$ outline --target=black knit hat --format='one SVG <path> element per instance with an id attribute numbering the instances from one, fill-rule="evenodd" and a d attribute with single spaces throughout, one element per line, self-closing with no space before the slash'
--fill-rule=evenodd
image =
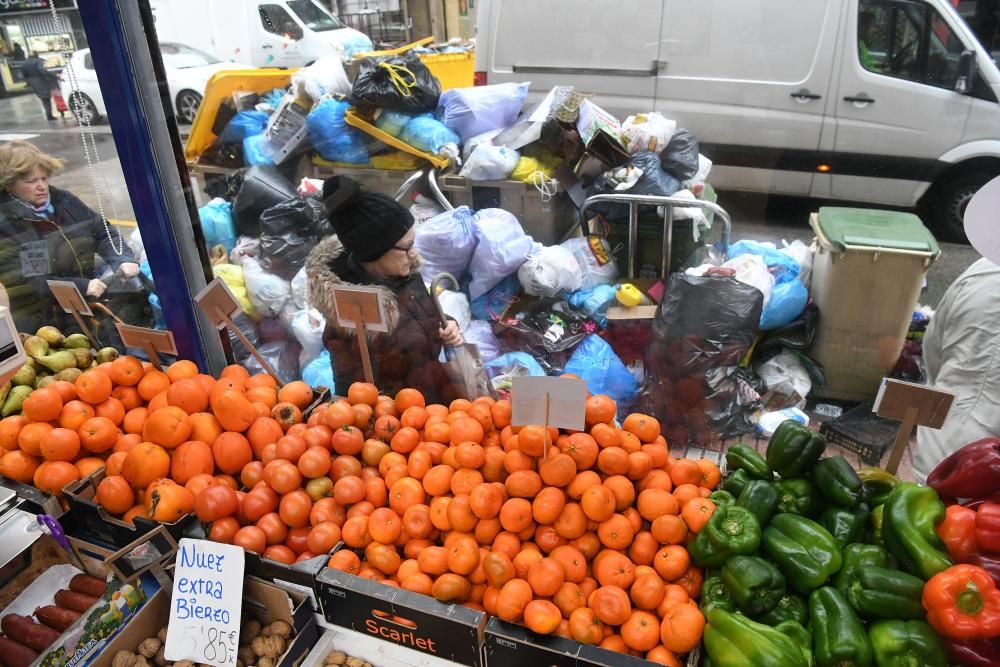
<path id="1" fill-rule="evenodd" d="M 412 216 L 407 209 L 390 197 L 379 193 L 363 190 L 357 182 L 347 176 L 334 176 L 325 180 L 322 194 L 325 208 L 331 223 L 340 241 L 356 260 L 364 262 L 374 261 L 390 250 L 407 233 L 414 223 Z"/>

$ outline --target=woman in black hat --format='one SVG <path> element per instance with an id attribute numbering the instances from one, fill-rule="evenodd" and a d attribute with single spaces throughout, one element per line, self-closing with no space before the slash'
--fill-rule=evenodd
<path id="1" fill-rule="evenodd" d="M 435 306 L 417 269 L 420 260 L 414 247 L 414 221 L 408 210 L 388 196 L 363 190 L 351 178 L 335 176 L 324 182 L 323 195 L 325 206 L 336 234 L 321 241 L 311 252 L 306 263 L 310 303 L 325 316 L 327 323 L 323 341 L 331 356 L 336 390 L 343 395 L 351 383 L 365 380 L 355 329 L 339 328 L 333 288 L 346 285 L 374 288 L 381 292 L 388 333 L 368 332 L 368 345 L 375 383 L 382 392 L 392 395 L 406 386 L 421 390 L 428 404 L 449 401 L 455 397 L 448 388 L 448 380 L 440 359 L 442 344 L 459 346 L 463 341 L 456 322 L 450 319 L 447 327 L 441 328 Z"/>

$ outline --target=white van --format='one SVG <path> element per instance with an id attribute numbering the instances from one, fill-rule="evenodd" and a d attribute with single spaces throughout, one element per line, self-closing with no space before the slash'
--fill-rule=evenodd
<path id="1" fill-rule="evenodd" d="M 620 117 L 654 108 L 696 133 L 704 152 L 715 162 L 711 181 L 720 188 L 922 208 L 942 237 L 963 240 L 962 213 L 973 192 L 1000 172 L 1000 70 L 947 0 L 620 0 L 614 3 L 567 0 L 479 0 L 477 27 L 477 82 L 530 81 L 533 100 L 557 84 L 570 84 L 595 95 L 595 102 Z"/>
<path id="2" fill-rule="evenodd" d="M 349 53 L 372 50 L 371 40 L 362 33 L 347 27 L 314 0 L 271 0 L 265 3 L 254 0 L 151 0 L 158 39 L 162 41 L 180 41 L 207 52 L 222 60 L 258 67 L 299 67 L 307 65 L 323 56 L 345 50 Z"/>

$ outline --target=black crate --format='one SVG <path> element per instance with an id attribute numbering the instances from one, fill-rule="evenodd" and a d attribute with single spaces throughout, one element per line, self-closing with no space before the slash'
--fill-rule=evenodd
<path id="1" fill-rule="evenodd" d="M 829 444 L 835 445 L 857 454 L 866 464 L 875 466 L 879 464 L 884 453 L 893 443 L 899 428 L 898 422 L 880 417 L 872 412 L 872 404 L 862 404 L 843 413 L 840 417 L 823 423 L 820 428 L 820 433 L 825 436 Z"/>

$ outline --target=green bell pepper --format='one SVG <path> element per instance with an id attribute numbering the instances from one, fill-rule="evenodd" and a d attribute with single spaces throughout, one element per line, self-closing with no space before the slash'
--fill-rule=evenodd
<path id="1" fill-rule="evenodd" d="M 741 611 L 750 616 L 763 614 L 775 607 L 779 600 L 785 593 L 785 578 L 775 566 L 761 558 L 754 556 L 740 556 L 732 556 L 721 569 L 721 580 Z"/>
<path id="2" fill-rule="evenodd" d="M 809 598 L 810 617 L 812 621 L 814 657 L 817 667 L 869 667 L 872 663 L 872 648 L 862 622 L 841 593 L 832 587 L 823 587 L 812 592 Z"/>
<path id="3" fill-rule="evenodd" d="M 734 504 L 736 502 L 736 498 L 729 492 L 723 489 L 718 489 L 710 494 L 708 498 L 714 502 L 718 506 Z"/>
<path id="4" fill-rule="evenodd" d="M 778 512 L 798 514 L 804 516 L 814 516 L 818 514 L 821 508 L 821 501 L 812 484 L 806 479 L 797 478 L 793 479 L 784 479 L 772 484 L 778 495 Z"/>
<path id="5" fill-rule="evenodd" d="M 871 624 L 868 634 L 873 650 L 875 662 L 878 667 L 947 667 L 948 663 L 946 648 L 942 639 L 928 623 L 916 620 L 907 621 L 899 620 L 882 620 Z"/>
<path id="6" fill-rule="evenodd" d="M 775 625 L 775 629 L 789 637 L 794 641 L 801 651 L 808 664 L 812 665 L 812 634 L 800 623 L 793 620 L 787 620 Z"/>
<path id="7" fill-rule="evenodd" d="M 772 470 L 784 478 L 800 477 L 811 470 L 826 448 L 826 438 L 793 420 L 787 420 L 780 424 L 769 440 L 766 451 L 766 461 Z"/>
<path id="8" fill-rule="evenodd" d="M 885 505 L 882 534 L 888 551 L 898 559 L 903 569 L 926 580 L 953 565 L 942 542 L 934 527 L 945 518 L 945 507 L 933 489 L 913 483 L 905 482 L 894 487 Z"/>
<path id="9" fill-rule="evenodd" d="M 856 570 L 871 567 L 895 569 L 896 565 L 895 558 L 883 548 L 875 545 L 855 543 L 844 548 L 842 552 L 842 566 L 834 580 L 834 585 L 844 596 L 848 596 L 848 590 L 854 579 Z"/>
<path id="10" fill-rule="evenodd" d="M 730 493 L 735 497 L 739 496 L 745 486 L 751 479 L 746 470 L 737 470 L 728 474 L 722 485 L 722 489 Z"/>
<path id="11" fill-rule="evenodd" d="M 713 667 L 810 667 L 806 659 L 796 640 L 773 628 L 750 620 L 742 615 L 715 608 L 708 613 L 703 639 L 706 651 Z"/>
<path id="12" fill-rule="evenodd" d="M 751 479 L 766 480 L 770 481 L 773 477 L 771 469 L 764 457 L 751 447 L 744 444 L 735 444 L 730 447 L 726 454 L 726 461 L 728 470 L 746 470 Z"/>
<path id="13" fill-rule="evenodd" d="M 705 525 L 688 547 L 692 562 L 700 567 L 721 567 L 732 555 L 751 554 L 760 546 L 761 535 L 760 524 L 752 513 L 745 508 L 734 505 L 719 506 Z"/>
<path id="14" fill-rule="evenodd" d="M 820 515 L 818 522 L 831 533 L 842 549 L 850 544 L 861 541 L 864 537 L 868 523 L 869 513 L 867 505 L 863 503 L 854 509 L 838 508 L 830 508 Z"/>
<path id="15" fill-rule="evenodd" d="M 763 532 L 761 543 L 764 551 L 771 561 L 775 563 L 785 576 L 789 585 L 804 595 L 821 586 L 842 567 L 841 550 L 829 532 L 814 521 L 794 514 L 781 513 L 774 516 L 768 526 Z"/>
<path id="16" fill-rule="evenodd" d="M 812 471 L 812 479 L 816 488 L 830 504 L 852 509 L 860 502 L 863 490 L 863 483 L 849 462 L 842 456 L 834 456 L 822 459 L 815 465 Z"/>
<path id="17" fill-rule="evenodd" d="M 778 499 L 778 494 L 773 485 L 769 482 L 761 480 L 751 480 L 744 488 L 736 501 L 737 505 L 749 509 L 757 518 L 762 527 L 766 525 L 770 519 L 777 511 Z"/>
<path id="18" fill-rule="evenodd" d="M 873 508 L 870 515 L 868 535 L 867 541 L 871 544 L 885 547 L 883 536 L 884 508 L 884 504 L 880 504 Z"/>
<path id="19" fill-rule="evenodd" d="M 879 567 L 859 567 L 854 569 L 845 596 L 850 604 L 861 617 L 867 619 L 924 619 L 925 613 L 922 602 L 922 595 L 924 583 L 920 578 L 897 570 Z"/>
<path id="20" fill-rule="evenodd" d="M 726 587 L 721 577 L 717 575 L 705 577 L 701 590 L 701 594 L 700 607 L 703 613 L 707 615 L 710 610 L 716 607 L 719 607 L 728 611 L 735 611 L 736 607 L 735 603 L 730 592 Z"/>
<path id="21" fill-rule="evenodd" d="M 781 622 L 790 620 L 795 621 L 803 625 L 807 625 L 809 620 L 807 603 L 802 597 L 790 593 L 786 593 L 771 610 L 757 618 L 755 620 L 771 626 L 775 626 Z"/>
<path id="22" fill-rule="evenodd" d="M 863 466 L 857 472 L 863 483 L 865 500 L 873 507 L 884 503 L 892 489 L 901 481 L 895 476 L 879 467 Z"/>

